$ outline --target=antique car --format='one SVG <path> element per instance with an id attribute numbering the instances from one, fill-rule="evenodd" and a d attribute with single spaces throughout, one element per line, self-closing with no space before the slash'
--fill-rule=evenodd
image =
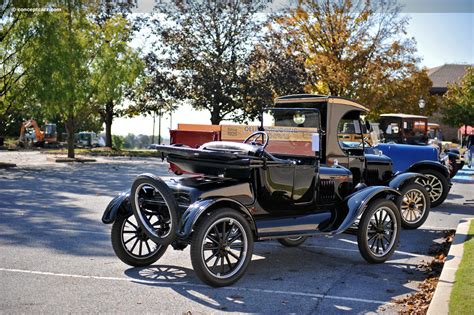
<path id="1" fill-rule="evenodd" d="M 427 144 L 428 140 L 428 118 L 425 116 L 404 114 L 400 114 L 382 114 L 379 119 L 380 129 L 384 138 L 384 142 L 390 142 L 406 144 Z"/>
<path id="2" fill-rule="evenodd" d="M 160 178 L 151 174 L 140 175 L 134 182 L 130 191 L 120 194 L 111 201 L 104 213 L 102 222 L 112 224 L 112 245 L 117 256 L 124 262 L 133 266 L 146 266 L 158 260 L 170 245 L 175 249 L 181 250 L 190 245 L 191 260 L 194 271 L 203 282 L 216 287 L 230 285 L 242 277 L 251 260 L 254 242 L 277 238 L 284 246 L 299 246 L 310 236 L 340 234 L 356 226 L 357 241 L 360 254 L 368 263 L 382 263 L 392 255 L 398 243 L 401 225 L 400 212 L 396 204 L 400 196 L 399 187 L 412 180 L 416 174 L 401 174 L 388 186 L 368 186 L 355 181 L 351 171 L 340 165 L 325 166 L 322 162 L 326 149 L 325 130 L 321 128 L 321 114 L 319 109 L 274 109 L 266 113 L 274 123 L 259 128 L 242 142 L 214 141 L 206 143 L 197 148 L 174 146 L 162 146 L 157 149 L 167 160 L 186 172 L 200 175 Z M 422 204 L 419 195 L 409 203 L 410 211 L 416 212 Z"/>
<path id="3" fill-rule="evenodd" d="M 360 118 L 367 113 L 368 109 L 358 103 L 342 98 L 304 94 L 302 95 L 292 95 L 280 97 L 275 100 L 275 106 L 281 108 L 301 107 L 306 108 L 316 108 L 320 110 L 322 116 L 326 121 L 327 130 L 322 139 L 326 144 L 322 162 L 331 165 L 336 162 L 350 169 L 354 177 L 354 181 L 371 185 L 386 185 L 394 175 L 403 172 L 415 172 L 425 175 L 425 177 L 417 177 L 414 181 L 426 188 L 429 193 L 432 208 L 440 205 L 446 198 L 451 187 L 449 171 L 446 166 L 438 161 L 436 148 L 425 146 L 418 146 L 380 143 L 372 147 L 363 138 L 365 125 Z M 357 135 L 352 137 L 350 142 L 343 139 L 339 135 L 348 135 L 351 131 Z M 416 216 L 416 225 L 405 225 L 412 228 L 422 225 Z M 402 223 L 404 217 L 402 211 Z"/>
<path id="4" fill-rule="evenodd" d="M 441 131 L 438 124 L 428 123 L 428 118 L 425 116 L 405 114 L 381 114 L 379 121 L 379 132 L 378 136 L 382 142 L 390 144 L 399 144 L 418 145 L 419 149 L 410 149 L 411 153 L 427 156 L 431 151 L 436 152 L 435 156 L 425 160 L 440 161 L 448 166 L 449 173 L 451 178 L 455 176 L 458 170 L 463 168 L 464 162 L 458 150 L 447 146 L 447 141 L 443 144 Z M 404 148 L 394 145 L 390 151 L 398 153 L 398 148 Z M 405 155 L 405 150 L 401 149 L 400 155 Z M 389 156 L 395 160 L 394 156 Z M 436 148 L 436 151 L 431 148 Z"/>

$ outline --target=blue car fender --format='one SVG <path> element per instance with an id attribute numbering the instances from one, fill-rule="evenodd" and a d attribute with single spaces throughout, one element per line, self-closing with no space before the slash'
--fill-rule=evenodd
<path id="1" fill-rule="evenodd" d="M 244 205 L 237 201 L 232 199 L 223 197 L 217 198 L 211 198 L 199 200 L 190 205 L 186 210 L 181 217 L 178 227 L 178 231 L 177 235 L 182 239 L 187 239 L 191 234 L 197 221 L 204 215 L 213 209 L 220 207 L 227 207 L 235 209 L 243 213 L 249 220 L 251 224 L 251 228 L 255 231 L 255 223 L 253 218 L 250 212 Z"/>
<path id="2" fill-rule="evenodd" d="M 126 191 L 121 193 L 115 197 L 111 200 L 106 208 L 102 217 L 102 222 L 106 224 L 110 224 L 114 222 L 119 213 L 123 215 L 132 214 L 132 211 L 129 199 L 130 191 Z"/>
<path id="3" fill-rule="evenodd" d="M 405 172 L 407 173 L 401 173 L 394 176 L 390 181 L 388 185 L 390 187 L 397 190 L 398 191 L 402 190 L 404 186 L 412 182 L 417 178 L 420 178 L 427 179 L 427 177 L 421 174 L 417 173 L 409 172 Z"/>
<path id="4" fill-rule="evenodd" d="M 347 229 L 352 226 L 355 221 L 360 217 L 367 208 L 371 201 L 375 200 L 378 198 L 387 198 L 394 199 L 401 195 L 397 190 L 386 186 L 370 186 L 354 193 L 345 198 L 342 203 L 342 209 L 337 209 L 346 213 L 345 217 L 341 220 L 342 222 L 337 222 L 329 228 L 331 230 L 325 231 L 334 234 L 338 234 L 343 232 Z"/>
<path id="5" fill-rule="evenodd" d="M 424 169 L 432 169 L 437 171 L 444 175 L 448 180 L 449 181 L 450 176 L 448 168 L 444 165 L 437 161 L 424 160 L 415 163 L 410 166 L 407 170 L 409 172 L 417 172 Z"/>

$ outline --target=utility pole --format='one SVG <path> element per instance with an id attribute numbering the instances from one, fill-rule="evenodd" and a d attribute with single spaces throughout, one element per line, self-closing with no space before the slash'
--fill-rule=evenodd
<path id="1" fill-rule="evenodd" d="M 153 118 L 153 125 L 152 138 L 151 142 L 152 144 L 154 143 L 155 127 L 155 123 L 156 111 L 154 111 Z"/>
<path id="2" fill-rule="evenodd" d="M 162 115 L 161 110 L 160 108 L 158 113 L 159 117 L 159 123 L 158 138 L 158 144 L 161 144 L 161 123 Z"/>

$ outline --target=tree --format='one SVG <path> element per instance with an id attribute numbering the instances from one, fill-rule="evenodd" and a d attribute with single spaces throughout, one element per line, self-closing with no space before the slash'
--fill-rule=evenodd
<path id="1" fill-rule="evenodd" d="M 168 4 L 159 6 L 160 11 L 166 16 L 165 21 L 162 14 L 154 22 L 154 34 L 158 37 L 154 48 L 162 62 L 160 69 L 165 69 L 176 74 L 181 93 L 178 99 L 187 101 L 196 109 L 210 111 L 212 124 L 218 124 L 224 119 L 231 119 L 237 121 L 241 121 L 246 118 L 245 108 L 246 104 L 245 94 L 248 64 L 247 59 L 262 27 L 262 18 L 257 17 L 257 13 L 266 6 L 263 2 L 239 0 L 225 1 L 186 2 L 173 0 L 173 5 Z"/>
<path id="2" fill-rule="evenodd" d="M 92 77 L 93 83 L 96 87 L 96 92 L 94 96 L 94 102 L 105 126 L 106 136 L 106 146 L 112 147 L 112 139 L 111 128 L 114 117 L 119 117 L 125 114 L 123 103 L 126 91 L 133 87 L 143 70 L 143 64 L 138 54 L 128 44 L 131 39 L 132 31 L 130 24 L 120 13 L 106 18 L 99 24 L 98 35 L 98 41 L 102 44 L 92 64 Z"/>
<path id="3" fill-rule="evenodd" d="M 35 35 L 30 26 L 35 20 L 35 15 L 30 12 L 13 11 L 14 6 L 12 1 L 7 1 L 0 8 L 1 17 L 0 22 L 0 124 L 0 137 L 3 137 L 12 127 L 18 132 L 20 125 L 13 126 L 18 120 L 22 120 L 26 114 L 27 104 L 32 105 L 33 101 L 28 92 L 29 83 L 30 83 L 28 75 L 29 69 L 34 60 L 34 56 L 31 47 L 31 42 Z"/>
<path id="4" fill-rule="evenodd" d="M 247 61 L 249 65 L 247 76 L 248 84 L 245 93 L 247 105 L 246 110 L 251 116 L 255 116 L 264 107 L 268 107 L 276 97 L 284 95 L 304 93 L 307 82 L 307 77 L 305 69 L 305 57 L 294 50 L 290 48 L 291 42 L 286 42 L 279 32 L 269 32 L 264 38 L 261 43 L 255 46 Z"/>
<path id="5" fill-rule="evenodd" d="M 404 37 L 408 20 L 399 15 L 400 8 L 395 1 L 376 2 L 371 0 L 355 2 L 349 0 L 333 1 L 328 0 L 322 1 L 300 0 L 297 7 L 289 10 L 289 13 L 275 18 L 276 23 L 288 40 L 294 43 L 290 48 L 305 55 L 305 68 L 310 80 L 305 89 L 309 92 L 354 98 L 378 113 L 392 110 L 395 102 L 403 112 L 407 109 L 414 110 L 417 103 L 412 101 L 424 96 L 426 103 L 425 113 L 429 114 L 436 109 L 429 96 L 430 83 L 425 72 L 417 67 L 418 59 L 415 55 L 416 49 L 414 40 Z M 418 84 L 412 85 L 417 79 L 421 79 Z"/>
<path id="6" fill-rule="evenodd" d="M 465 129 L 464 133 L 467 134 L 467 126 L 474 126 L 474 67 L 467 67 L 466 73 L 458 84 L 454 83 L 448 85 L 448 90 L 444 97 L 444 106 L 442 110 L 443 117 L 443 121 L 449 125 L 459 128 L 464 125 Z"/>
<path id="7" fill-rule="evenodd" d="M 34 41 L 35 62 L 30 74 L 34 79 L 30 92 L 32 92 L 46 111 L 59 116 L 65 123 L 67 133 L 68 157 L 74 158 L 74 137 L 78 123 L 88 119 L 95 113 L 91 104 L 91 98 L 94 92 L 94 87 L 91 81 L 91 64 L 95 55 L 100 48 L 96 38 L 96 25 L 88 19 L 89 7 L 85 7 L 79 2 L 68 0 L 60 7 L 61 11 L 37 13 L 38 21 L 35 27 L 37 35 Z"/>

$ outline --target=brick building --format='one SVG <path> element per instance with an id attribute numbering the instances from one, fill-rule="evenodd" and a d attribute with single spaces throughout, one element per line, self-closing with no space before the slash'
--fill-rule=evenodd
<path id="1" fill-rule="evenodd" d="M 444 64 L 444 65 L 429 69 L 428 70 L 428 75 L 433 83 L 430 93 L 441 98 L 447 91 L 448 84 L 453 83 L 458 83 L 465 74 L 468 67 L 470 67 L 473 65 L 461 64 Z M 448 141 L 452 141 L 458 138 L 458 134 L 457 129 L 446 125 L 442 123 L 441 114 L 436 112 L 432 117 L 428 118 L 430 122 L 435 122 L 440 124 L 440 127 L 443 133 L 443 140 Z"/>

